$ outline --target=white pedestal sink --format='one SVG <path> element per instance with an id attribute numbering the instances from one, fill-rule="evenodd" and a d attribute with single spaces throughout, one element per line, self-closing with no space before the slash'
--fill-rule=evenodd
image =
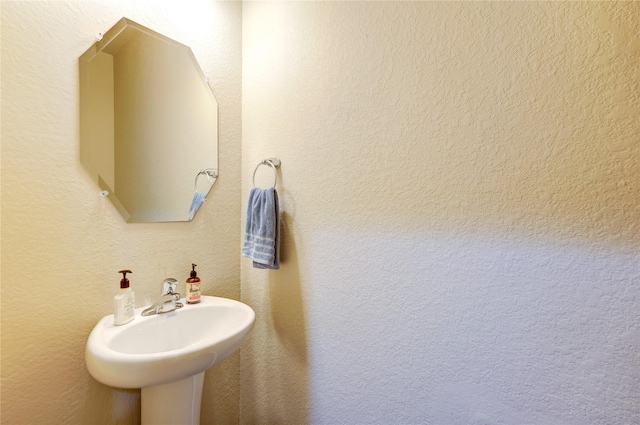
<path id="1" fill-rule="evenodd" d="M 174 312 L 144 317 L 140 315 L 143 308 L 136 309 L 136 319 L 126 325 L 114 326 L 113 315 L 104 316 L 93 329 L 88 340 L 85 353 L 86 366 L 92 376 L 101 383 L 120 388 L 141 388 L 142 424 L 188 424 L 195 425 L 199 423 L 202 391 L 205 370 L 218 363 L 236 350 L 249 335 L 255 320 L 255 313 L 249 306 L 237 301 L 218 297 L 202 296 L 201 303 L 193 305 L 187 304 Z"/>

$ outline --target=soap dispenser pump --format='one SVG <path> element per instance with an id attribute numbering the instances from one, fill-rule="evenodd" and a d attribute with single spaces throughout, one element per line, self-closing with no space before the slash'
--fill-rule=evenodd
<path id="1" fill-rule="evenodd" d="M 130 287 L 129 281 L 126 276 L 127 273 L 133 273 L 129 270 L 122 270 L 117 273 L 122 273 L 123 277 L 120 281 L 120 291 L 114 298 L 114 325 L 121 325 L 131 322 L 135 317 L 135 303 L 134 294 Z"/>
<path id="2" fill-rule="evenodd" d="M 200 279 L 197 275 L 195 270 L 196 264 L 192 263 L 192 270 L 189 277 L 186 282 L 186 299 L 187 303 L 193 304 L 201 302 L 201 286 Z"/>

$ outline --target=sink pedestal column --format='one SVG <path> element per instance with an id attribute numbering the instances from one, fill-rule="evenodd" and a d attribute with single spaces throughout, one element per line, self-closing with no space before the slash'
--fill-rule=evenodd
<path id="1" fill-rule="evenodd" d="M 141 425 L 173 425 L 177 424 L 192 425 L 200 425 L 200 411 L 205 371 L 182 380 L 160 385 L 141 388 Z"/>

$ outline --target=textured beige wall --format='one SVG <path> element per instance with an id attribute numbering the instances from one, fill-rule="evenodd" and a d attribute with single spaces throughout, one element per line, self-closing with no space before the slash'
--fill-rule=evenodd
<path id="1" fill-rule="evenodd" d="M 192 262 L 197 263 L 205 294 L 239 298 L 239 237 L 241 128 L 240 81 L 241 6 L 240 2 L 180 1 L 110 1 L 88 2 L 2 2 L 2 424 L 84 424 L 137 423 L 138 391 L 118 391 L 95 382 L 84 367 L 84 345 L 90 331 L 99 318 L 112 312 L 112 298 L 118 286 L 118 269 L 131 268 L 131 283 L 140 306 L 158 295 L 162 278 L 173 276 L 184 282 Z M 124 16 L 190 46 L 210 80 L 219 104 L 220 178 L 193 222 L 168 224 L 126 224 L 111 203 L 98 195 L 99 190 L 80 165 L 78 133 L 78 58 L 94 41 L 95 34 L 106 30 Z M 239 355 L 234 355 L 206 375 L 201 423 L 236 423 L 238 419 Z"/>
<path id="2" fill-rule="evenodd" d="M 282 269 L 271 272 L 253 269 L 245 258 L 242 262 L 242 296 L 258 313 L 253 336 L 242 352 L 241 423 L 369 423 L 479 424 L 484 423 L 631 423 L 640 418 L 637 375 L 638 272 L 640 240 L 640 93 L 638 85 L 640 54 L 640 4 L 600 2 L 247 2 L 243 3 L 243 200 L 248 195 L 252 170 L 261 159 L 277 155 L 283 160 L 278 188 L 283 212 Z M 264 186 L 270 181 L 267 167 L 259 179 Z"/>
<path id="3" fill-rule="evenodd" d="M 442 228 L 489 230 L 509 226 L 509 231 L 637 244 L 640 234 L 637 188 L 639 176 L 637 136 L 634 132 L 638 110 L 637 61 L 639 50 L 636 5 L 571 5 L 560 3 L 545 5 L 515 5 L 486 2 L 480 5 L 391 2 L 382 6 L 359 1 L 347 6 L 314 2 L 297 6 L 281 3 L 253 6 L 244 15 L 244 106 L 245 115 L 252 119 L 245 125 L 246 173 L 264 151 L 294 150 L 303 157 L 284 170 L 296 178 L 304 169 L 306 186 L 302 206 L 317 198 L 340 201 L 313 204 L 319 220 L 367 221 L 411 224 L 423 218 Z M 292 142 L 303 130 L 316 133 L 316 137 Z M 283 137 L 260 133 L 260 126 Z M 515 18 L 526 13 L 524 23 Z"/>

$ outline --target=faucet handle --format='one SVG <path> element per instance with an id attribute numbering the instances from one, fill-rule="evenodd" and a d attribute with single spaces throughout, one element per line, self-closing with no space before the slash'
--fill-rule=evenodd
<path id="1" fill-rule="evenodd" d="M 163 283 L 162 296 L 167 295 L 174 295 L 178 284 L 177 280 L 173 278 L 166 278 Z"/>

